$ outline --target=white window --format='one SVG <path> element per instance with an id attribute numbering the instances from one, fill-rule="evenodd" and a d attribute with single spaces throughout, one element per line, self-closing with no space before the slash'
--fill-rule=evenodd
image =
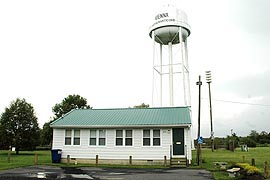
<path id="1" fill-rule="evenodd" d="M 160 146 L 161 144 L 160 129 L 147 129 L 143 130 L 143 146 Z"/>
<path id="2" fill-rule="evenodd" d="M 160 146 L 160 130 L 153 130 L 153 146 Z"/>
<path id="3" fill-rule="evenodd" d="M 133 144 L 133 135 L 132 130 L 116 130 L 116 138 L 115 145 L 118 146 L 132 146 Z"/>
<path id="4" fill-rule="evenodd" d="M 89 138 L 89 145 L 92 146 L 105 146 L 106 144 L 106 130 L 100 129 L 96 130 L 98 129 L 90 129 L 89 134 L 90 135 Z"/>
<path id="5" fill-rule="evenodd" d="M 90 130 L 90 136 L 89 145 L 94 146 L 98 145 L 97 144 L 96 141 L 97 143 L 97 135 L 96 137 L 97 130 Z"/>
<path id="6" fill-rule="evenodd" d="M 65 133 L 65 145 L 71 145 L 71 144 L 72 130 L 66 130 Z"/>
<path id="7" fill-rule="evenodd" d="M 143 130 L 143 146 L 150 146 L 150 131 L 148 128 L 147 130 Z"/>
<path id="8" fill-rule="evenodd" d="M 106 131 L 104 130 L 99 130 L 99 146 L 105 146 L 106 144 Z"/>
<path id="9" fill-rule="evenodd" d="M 125 133 L 125 146 L 132 146 L 132 130 L 126 130 Z"/>
<path id="10" fill-rule="evenodd" d="M 80 145 L 80 130 L 74 130 L 74 136 L 73 141 L 73 145 Z"/>
<path id="11" fill-rule="evenodd" d="M 122 146 L 123 144 L 123 130 L 116 130 L 116 146 Z"/>
<path id="12" fill-rule="evenodd" d="M 76 129 L 77 130 L 67 129 L 65 131 L 65 145 L 80 145 L 80 130 Z"/>

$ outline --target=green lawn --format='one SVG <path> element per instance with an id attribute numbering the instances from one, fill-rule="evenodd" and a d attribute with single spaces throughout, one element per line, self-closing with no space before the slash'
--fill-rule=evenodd
<path id="1" fill-rule="evenodd" d="M 28 166 L 34 165 L 34 157 L 36 153 L 38 156 L 38 164 L 51 164 L 51 152 L 49 151 L 21 151 L 19 155 L 16 155 L 15 152 L 11 152 L 10 161 L 10 163 L 8 163 L 8 151 L 0 151 L 0 170 L 10 169 L 12 168 Z"/>
<path id="2" fill-rule="evenodd" d="M 249 148 L 249 152 L 242 152 L 241 149 L 237 148 L 234 152 L 223 149 L 219 149 L 212 152 L 211 149 L 202 149 L 202 158 L 203 162 L 201 166 L 199 167 L 194 166 L 194 168 L 202 168 L 210 170 L 216 179 L 228 179 L 228 175 L 225 171 L 221 171 L 218 169 L 214 167 L 214 163 L 212 162 L 227 162 L 229 167 L 231 163 L 243 162 L 243 157 L 244 155 L 245 162 L 251 164 L 251 159 L 254 158 L 256 167 L 260 169 L 263 173 L 264 163 L 266 161 L 267 161 L 269 165 L 270 161 L 270 147 L 258 147 L 256 148 Z M 193 165 L 196 165 L 196 151 L 197 150 L 193 151 Z"/>
<path id="3" fill-rule="evenodd" d="M 202 149 L 202 156 L 203 162 L 200 167 L 196 166 L 196 149 L 193 153 L 193 164 L 189 168 L 201 168 L 210 170 L 214 176 L 218 180 L 222 180 L 229 179 L 228 174 L 224 171 L 215 168 L 213 162 L 227 162 L 229 165 L 234 162 L 243 162 L 243 156 L 245 156 L 245 162 L 251 164 L 251 159 L 253 158 L 255 159 L 256 167 L 260 169 L 263 173 L 263 165 L 266 160 L 270 165 L 270 147 L 258 147 L 256 148 L 249 148 L 249 152 L 242 152 L 239 148 L 234 152 L 222 149 L 216 150 L 213 152 L 211 152 L 211 149 Z M 15 152 L 12 152 L 11 155 L 10 163 L 8 163 L 8 151 L 0 151 L 0 170 L 2 170 L 14 168 L 34 165 L 34 155 L 37 154 L 38 156 L 38 165 L 49 165 L 66 166 L 66 164 L 51 164 L 51 151 L 21 151 L 19 155 L 16 155 Z M 76 166 L 95 166 L 93 165 L 85 165 L 81 164 Z M 164 166 L 156 166 L 153 168 L 161 168 Z M 114 166 L 117 167 L 127 167 L 122 165 L 123 166 Z M 142 168 L 147 168 L 146 166 L 142 166 Z M 106 167 L 106 165 L 102 165 L 102 167 Z M 115 167 L 111 165 L 107 167 Z M 135 166 L 127 166 L 135 168 Z M 74 166 L 76 165 L 69 165 Z"/>

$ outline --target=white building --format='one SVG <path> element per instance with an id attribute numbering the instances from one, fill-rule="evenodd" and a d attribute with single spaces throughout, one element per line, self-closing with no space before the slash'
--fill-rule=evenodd
<path id="1" fill-rule="evenodd" d="M 172 162 L 173 158 L 179 164 L 181 162 L 190 163 L 192 158 L 191 149 L 192 140 L 190 127 L 191 127 L 190 109 L 187 107 L 164 107 L 160 108 L 146 108 L 106 109 L 79 109 L 73 110 L 50 124 L 53 129 L 53 140 L 52 149 L 62 149 L 62 162 L 66 162 L 68 155 L 73 161 L 89 163 L 95 163 L 98 154 L 98 163 L 109 164 L 129 164 L 132 157 L 132 164 L 163 164 L 165 159 Z"/>

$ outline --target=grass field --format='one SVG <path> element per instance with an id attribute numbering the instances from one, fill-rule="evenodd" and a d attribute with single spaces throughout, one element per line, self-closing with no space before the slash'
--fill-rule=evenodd
<path id="1" fill-rule="evenodd" d="M 245 158 L 245 162 L 251 164 L 251 159 L 253 158 L 255 159 L 256 167 L 260 169 L 263 173 L 263 165 L 266 160 L 270 165 L 270 147 L 258 147 L 256 148 L 250 148 L 248 152 L 243 152 L 239 149 L 237 149 L 233 152 L 227 150 L 221 149 L 211 152 L 211 149 L 202 149 L 202 156 L 203 162 L 200 167 L 196 166 L 196 151 L 193 151 L 193 165 L 189 168 L 201 168 L 210 170 L 214 176 L 218 180 L 222 180 L 229 179 L 228 174 L 224 171 L 220 170 L 214 166 L 214 162 L 227 162 L 229 166 L 232 162 L 243 162 L 243 155 Z M 14 168 L 34 165 L 34 157 L 36 153 L 38 156 L 38 165 L 49 165 L 66 166 L 66 164 L 51 164 L 51 151 L 23 151 L 17 156 L 14 151 L 11 154 L 10 163 L 8 163 L 8 151 L 0 151 L 0 170 L 10 169 Z M 155 166 L 155 168 L 160 168 L 163 166 Z M 76 166 L 86 166 L 80 164 Z M 142 166 L 142 168 L 147 168 L 146 166 Z M 116 167 L 124 167 L 123 165 Z M 107 167 L 113 167 L 112 165 Z M 128 166 L 131 167 L 135 166 Z M 76 165 L 71 165 L 74 166 Z M 105 167 L 107 166 L 102 166 Z"/>
<path id="2" fill-rule="evenodd" d="M 95 164 L 76 164 L 78 165 L 73 164 L 69 164 L 69 165 L 62 163 L 52 163 L 51 160 L 51 152 L 49 151 L 21 151 L 19 155 L 16 155 L 15 152 L 12 152 L 10 158 L 10 163 L 8 163 L 8 151 L 2 151 L 4 150 L 0 151 L 0 171 L 3 170 L 21 167 L 30 166 L 34 165 L 35 154 L 39 155 L 38 156 L 38 165 L 48 165 L 66 167 L 66 166 L 71 167 L 84 167 L 86 166 L 95 167 Z M 110 165 L 103 164 L 98 166 L 100 167 L 115 168 L 131 168 L 129 167 L 136 168 L 166 168 L 166 167 L 158 165 L 150 165 L 152 166 L 146 165 L 134 165 L 130 166 L 124 165 L 116 165 L 108 164 Z"/>
<path id="3" fill-rule="evenodd" d="M 36 153 L 38 156 L 38 164 L 51 164 L 51 155 L 50 151 L 21 151 L 19 155 L 16 155 L 15 152 L 11 152 L 10 161 L 10 163 L 8 163 L 8 151 L 0 151 L 0 170 L 10 169 L 20 167 L 29 166 L 34 165 L 34 157 Z"/>
<path id="4" fill-rule="evenodd" d="M 214 166 L 214 162 L 227 162 L 229 167 L 232 163 L 236 163 L 243 162 L 243 155 L 244 157 L 244 161 L 247 163 L 251 164 L 251 159 L 254 158 L 256 167 L 260 169 L 263 173 L 264 163 L 266 161 L 270 164 L 270 147 L 258 147 L 256 148 L 249 148 L 249 152 L 242 152 L 241 149 L 237 148 L 234 152 L 223 149 L 216 150 L 213 152 L 209 149 L 202 149 L 202 158 L 203 162 L 201 166 L 200 167 L 194 166 L 192 167 L 195 168 L 202 168 L 210 170 L 216 179 L 220 180 L 224 179 L 228 179 L 228 175 L 225 171 L 221 171 Z M 196 165 L 196 151 L 193 151 L 193 165 Z"/>

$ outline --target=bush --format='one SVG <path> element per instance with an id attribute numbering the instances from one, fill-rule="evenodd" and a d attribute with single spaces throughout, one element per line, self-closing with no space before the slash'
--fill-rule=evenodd
<path id="1" fill-rule="evenodd" d="M 245 136 L 242 140 L 242 142 L 248 146 L 249 147 L 256 147 L 256 141 L 253 140 L 253 139 L 246 137 Z"/>
<path id="2" fill-rule="evenodd" d="M 270 144 L 258 144 L 255 146 L 260 147 L 270 147 Z"/>
<path id="3" fill-rule="evenodd" d="M 233 132 L 232 136 L 227 136 L 225 140 L 226 149 L 229 150 L 234 151 L 235 149 L 235 148 L 239 147 L 239 137 L 234 133 Z"/>
<path id="4" fill-rule="evenodd" d="M 238 163 L 234 166 L 241 168 L 240 175 L 241 173 L 241 179 L 254 180 L 263 180 L 264 178 L 261 171 L 257 168 L 254 166 L 252 166 L 246 163 Z"/>

